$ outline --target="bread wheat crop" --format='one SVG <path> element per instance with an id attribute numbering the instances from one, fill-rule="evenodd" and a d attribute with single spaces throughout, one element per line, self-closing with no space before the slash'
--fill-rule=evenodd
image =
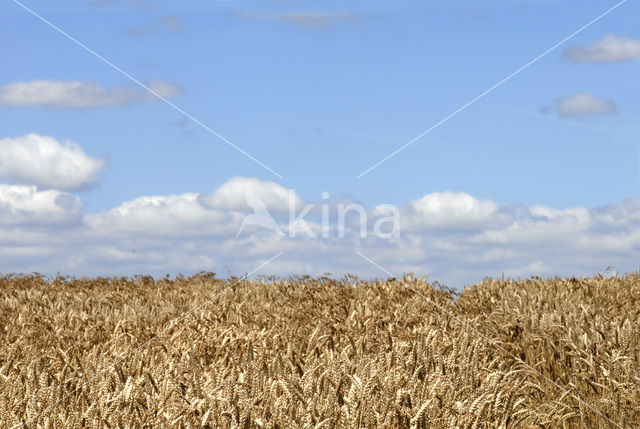
<path id="1" fill-rule="evenodd" d="M 286 280 L 256 281 L 221 280 L 209 275 L 155 280 L 149 277 L 80 279 L 50 278 L 35 275 L 0 277 L 0 427 L 18 426 L 52 428 L 82 427 L 335 428 L 579 428 L 634 427 L 640 426 L 640 379 L 639 352 L 640 276 L 512 281 L 487 280 L 457 294 L 409 277 L 403 279 L 411 288 L 396 280 L 365 282 L 304 277 Z M 177 323 L 171 322 L 214 297 L 211 302 Z"/>

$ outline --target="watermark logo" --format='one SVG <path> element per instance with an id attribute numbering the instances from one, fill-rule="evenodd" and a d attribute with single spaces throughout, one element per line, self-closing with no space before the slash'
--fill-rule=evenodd
<path id="1" fill-rule="evenodd" d="M 243 218 L 239 229 L 236 235 L 236 239 L 246 227 L 255 226 L 274 231 L 280 235 L 284 235 L 274 218 L 270 214 L 263 200 L 252 192 L 247 190 L 245 193 L 245 200 L 249 206 L 253 210 L 253 214 L 248 215 Z"/>
<path id="2" fill-rule="evenodd" d="M 384 239 L 399 237 L 400 227 L 400 211 L 396 206 L 389 204 L 378 205 L 372 210 L 367 210 L 363 205 L 356 203 L 337 203 L 328 201 L 330 197 L 329 192 L 322 192 L 322 198 L 326 202 L 307 204 L 300 208 L 300 201 L 292 190 L 288 194 L 288 217 L 280 213 L 274 213 L 270 212 L 264 200 L 253 192 L 249 190 L 244 193 L 245 201 L 253 212 L 244 217 L 235 238 L 240 236 L 248 227 L 257 227 L 293 238 L 304 236 L 311 238 L 328 238 L 332 237 L 343 238 L 349 235 L 356 234 L 361 238 L 372 236 Z M 276 219 L 281 219 L 279 224 Z"/>

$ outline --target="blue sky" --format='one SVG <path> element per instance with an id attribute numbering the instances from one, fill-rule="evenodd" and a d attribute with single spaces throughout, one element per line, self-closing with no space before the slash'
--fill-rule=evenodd
<path id="1" fill-rule="evenodd" d="M 633 50 L 640 39 L 639 4 L 630 0 L 426 136 L 359 179 L 357 175 L 611 7 L 616 2 L 574 1 L 429 1 L 425 2 L 329 1 L 220 1 L 188 0 L 177 2 L 145 0 L 68 1 L 62 6 L 43 1 L 26 0 L 22 3 L 142 82 L 157 81 L 171 86 L 170 100 L 283 176 L 278 178 L 163 102 L 151 102 L 131 81 L 9 0 L 0 5 L 3 66 L 0 70 L 0 86 L 37 81 L 94 83 L 105 89 L 122 86 L 139 99 L 80 107 L 10 101 L 0 103 L 0 139 L 14 139 L 31 133 L 76 142 L 89 157 L 105 161 L 97 179 L 75 189 L 61 189 L 82 201 L 82 216 L 103 213 L 142 196 L 213 192 L 235 177 L 254 178 L 294 190 L 304 201 L 318 201 L 323 190 L 336 198 L 351 198 L 369 207 L 388 202 L 401 207 L 432 193 L 463 193 L 504 206 L 596 209 L 638 197 L 640 186 L 638 127 L 640 112 L 640 55 Z M 593 49 L 610 35 L 609 47 L 626 46 L 621 58 L 603 58 Z M 6 262 L 0 269 L 10 272 L 50 265 Z M 605 268 L 578 262 L 566 271 L 580 273 Z M 531 250 L 531 264 L 547 261 L 544 249 Z M 4 174 L 7 185 L 38 185 Z M 236 265 L 228 261 L 217 260 L 204 270 Z M 593 58 L 581 61 L 570 49 L 581 49 Z M 159 267 L 141 263 L 130 268 L 155 272 Z M 431 273 L 433 264 L 415 262 L 416 269 Z M 635 253 L 620 258 L 627 269 Z M 90 273 L 101 272 L 99 257 Z M 501 267 L 486 265 L 487 276 Z M 476 273 L 454 280 L 471 282 Z M 68 272 L 76 266 L 58 260 Z"/>

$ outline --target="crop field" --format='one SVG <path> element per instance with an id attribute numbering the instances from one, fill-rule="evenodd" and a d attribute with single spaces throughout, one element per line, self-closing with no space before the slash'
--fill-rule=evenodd
<path id="1" fill-rule="evenodd" d="M 171 279 L 136 278 L 48 279 L 37 275 L 0 277 L 0 427 L 59 428 L 85 427 L 286 428 L 624 428 L 640 426 L 640 275 L 572 279 L 486 280 L 459 293 L 410 277 L 361 283 L 356 278 L 220 279 L 210 274 Z"/>

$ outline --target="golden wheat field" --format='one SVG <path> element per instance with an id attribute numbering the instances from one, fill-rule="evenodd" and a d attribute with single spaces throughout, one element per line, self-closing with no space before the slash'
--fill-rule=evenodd
<path id="1" fill-rule="evenodd" d="M 246 280 L 202 275 L 157 280 L 150 277 L 79 279 L 32 276 L 4 276 L 0 281 L 0 427 L 72 428 L 76 427 L 283 428 L 594 428 L 640 427 L 640 275 L 575 279 L 488 280 L 457 293 L 408 276 L 401 280 L 363 282 L 353 279 L 307 278 Z"/>

